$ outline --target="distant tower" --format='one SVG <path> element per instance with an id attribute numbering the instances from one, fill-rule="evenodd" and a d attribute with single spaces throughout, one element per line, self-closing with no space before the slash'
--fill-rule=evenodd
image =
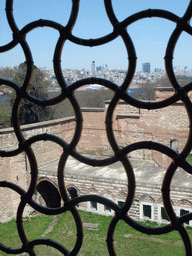
<path id="1" fill-rule="evenodd" d="M 104 64 L 103 69 L 104 67 L 104 71 L 108 71 L 108 67 L 107 64 Z"/>
<path id="2" fill-rule="evenodd" d="M 91 68 L 92 72 L 95 72 L 96 70 L 95 61 L 92 61 Z"/>
<path id="3" fill-rule="evenodd" d="M 142 71 L 145 72 L 150 73 L 150 63 L 143 63 L 142 66 Z"/>

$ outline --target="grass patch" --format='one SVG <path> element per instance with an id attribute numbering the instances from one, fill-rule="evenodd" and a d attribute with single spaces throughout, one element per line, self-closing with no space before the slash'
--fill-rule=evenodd
<path id="1" fill-rule="evenodd" d="M 189 154 L 186 159 L 188 163 L 192 165 L 192 154 Z"/>
<path id="2" fill-rule="evenodd" d="M 185 255 L 184 247 L 179 233 L 175 231 L 168 234 L 164 234 L 159 236 L 149 236 L 141 233 L 135 230 L 121 220 L 117 224 L 114 235 L 114 245 L 117 255 L 150 255 L 161 255 L 166 256 Z M 24 221 L 24 228 L 28 239 L 31 240 L 38 238 L 49 238 L 59 242 L 70 250 L 73 248 L 76 241 L 76 234 L 77 234 L 75 222 L 71 213 L 70 212 L 66 212 L 58 219 L 56 224 L 50 232 L 44 236 L 42 236 L 52 222 L 54 217 L 52 216 L 38 216 Z M 112 218 L 111 216 L 108 217 L 81 211 L 79 213 L 83 223 L 98 223 L 98 230 L 92 230 L 84 229 L 84 233 L 83 244 L 78 255 L 83 256 L 93 255 L 104 256 L 109 255 L 108 253 L 106 239 L 108 228 Z M 11 221 L 7 223 L 0 224 L 0 242 L 8 246 L 17 248 L 21 246 L 21 243 L 17 231 L 15 221 Z M 38 256 L 51 255 L 63 255 L 53 248 L 40 245 L 33 248 Z M 142 223 L 145 225 L 158 226 L 156 223 Z M 187 228 L 190 238 L 192 235 L 192 228 Z M 0 255 L 6 255 L 6 254 L 0 251 Z"/>
<path id="3" fill-rule="evenodd" d="M 34 240 L 32 239 L 40 238 L 44 231 L 46 230 L 53 219 L 53 216 L 37 216 L 30 219 L 28 217 L 23 223 L 24 229 L 26 233 L 28 240 Z M 19 237 L 15 220 L 11 220 L 10 222 L 4 223 L 0 223 L 0 242 L 9 247 L 15 248 L 19 248 L 23 245 L 22 244 Z M 0 250 L 0 255 L 7 255 L 7 254 L 1 251 Z"/>

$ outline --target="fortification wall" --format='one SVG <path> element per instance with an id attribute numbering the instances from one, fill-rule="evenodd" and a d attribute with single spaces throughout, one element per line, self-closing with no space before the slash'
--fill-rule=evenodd
<path id="1" fill-rule="evenodd" d="M 0 179 L 1 181 L 5 180 L 13 183 L 19 186 L 25 190 L 29 187 L 30 181 L 30 176 L 31 170 L 29 161 L 26 153 L 23 152 L 18 155 L 19 156 L 0 158 Z M 63 139 L 67 142 L 70 142 L 74 134 L 75 120 L 74 118 L 63 118 L 65 119 L 60 119 L 46 122 L 22 126 L 22 130 L 23 136 L 27 139 L 31 137 L 39 134 L 46 133 L 53 134 Z M 18 207 L 20 200 L 20 196 L 12 190 L 7 188 L 0 188 L 0 202 L 1 206 L 0 211 L 0 221 L 4 222 L 16 217 L 16 211 Z M 42 140 L 31 145 L 37 159 L 38 166 L 43 165 L 58 159 L 63 150 L 55 143 L 48 141 Z M 14 149 L 18 148 L 18 142 L 14 132 L 12 128 L 5 129 L 0 129 L 0 149 L 10 151 Z"/>
<path id="2" fill-rule="evenodd" d="M 151 110 L 139 109 L 129 105 L 122 101 L 121 100 L 114 111 L 113 120 L 113 129 L 116 141 L 120 147 L 125 147 L 130 144 L 141 141 L 153 141 L 158 142 L 170 147 L 172 141 L 176 141 L 176 148 L 180 153 L 186 144 L 189 131 L 189 124 L 187 112 L 182 102 L 175 103 L 174 105 L 160 109 Z M 112 155 L 113 153 L 107 138 L 107 134 L 105 120 L 108 107 L 108 102 L 106 102 L 105 111 L 102 110 L 98 111 L 83 111 L 83 120 L 84 120 L 82 137 L 77 147 L 77 151 L 87 154 L 102 155 Z M 167 167 L 171 160 L 167 156 L 155 151 L 143 149 L 144 150 L 138 150 L 129 154 L 130 157 L 156 161 L 157 164 L 161 166 Z M 161 97 L 157 99 L 162 100 L 166 98 L 167 92 L 160 91 Z"/>
<path id="3" fill-rule="evenodd" d="M 117 142 L 120 147 L 124 147 L 132 143 L 140 141 L 151 140 L 170 146 L 171 141 L 177 140 L 178 151 L 181 151 L 187 140 L 189 123 L 185 106 L 180 102 L 166 108 L 153 110 L 138 109 L 128 105 L 121 101 L 116 108 L 113 117 L 113 128 L 115 137 Z M 77 151 L 84 154 L 103 155 L 112 155 L 113 153 L 108 141 L 105 125 L 106 112 L 108 107 L 108 103 L 106 103 L 105 109 L 82 109 L 83 119 L 83 129 L 81 138 L 76 148 Z M 17 184 L 26 190 L 30 182 L 30 172 L 31 170 L 27 155 L 24 152 L 15 157 L 10 157 L 0 158 L 0 180 L 6 180 Z M 75 122 L 75 118 L 63 118 L 65 119 L 54 120 L 46 122 L 22 126 L 22 130 L 23 136 L 27 139 L 35 135 L 46 133 L 52 134 L 57 136 L 69 143 L 74 135 Z M 32 148 L 37 158 L 37 164 L 40 166 L 51 162 L 59 158 L 63 150 L 60 146 L 53 142 L 42 140 L 32 144 Z M 1 221 L 5 221 L 15 217 L 17 207 L 19 200 L 19 196 L 10 189 L 0 188 L 0 201 L 2 206 L 0 210 Z M 130 153 L 129 156 L 133 158 L 139 158 L 153 160 L 159 165 L 167 167 L 171 160 L 166 156 L 158 152 L 150 150 L 143 149 Z M 0 150 L 12 150 L 18 147 L 18 142 L 12 128 L 0 129 Z M 167 93 L 161 91 L 158 95 L 160 100 L 166 98 Z"/>

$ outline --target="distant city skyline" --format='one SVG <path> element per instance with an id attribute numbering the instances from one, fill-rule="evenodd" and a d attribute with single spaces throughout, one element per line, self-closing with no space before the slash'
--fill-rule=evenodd
<path id="1" fill-rule="evenodd" d="M 134 23 L 128 27 L 128 32 L 134 44 L 137 57 L 137 64 L 136 71 L 142 71 L 142 63 L 149 62 L 151 65 L 151 70 L 158 69 L 165 70 L 164 59 L 167 44 L 171 35 L 177 25 L 170 21 L 159 18 L 146 18 Z M 128 56 L 122 39 L 119 37 L 111 42 L 102 46 L 92 47 L 79 46 L 67 41 L 64 46 L 61 60 L 62 69 L 69 68 L 90 69 L 90 63 L 94 60 L 99 67 L 106 63 L 110 69 L 128 69 Z M 62 1 L 58 0 L 54 2 L 50 0 L 37 0 L 29 1 L 21 0 L 19 1 L 14 1 L 13 10 L 13 14 L 18 28 L 21 29 L 30 22 L 41 19 L 48 19 L 66 25 L 69 18 L 72 4 L 71 0 Z M 106 14 L 104 4 L 104 0 L 81 0 L 79 12 L 72 34 L 78 37 L 86 39 L 102 37 L 112 32 L 113 28 Z M 44 68 L 49 70 L 53 69 L 53 59 L 55 47 L 60 34 L 52 28 L 43 27 L 34 30 L 27 34 L 26 39 L 31 49 L 34 60 L 34 64 L 38 67 Z M 116 0 L 112 0 L 113 7 L 119 21 L 122 21 L 129 16 L 135 13 L 149 8 L 154 9 L 163 9 L 171 12 L 182 18 L 189 4 L 189 0 L 171 0 L 167 1 L 163 0 L 159 1 L 150 0 L 146 1 L 139 0 L 135 0 L 134 4 L 129 1 L 121 0 L 121 4 Z M 180 37 L 175 49 L 174 55 L 173 66 L 183 69 L 187 66 L 192 69 L 192 54 L 191 45 L 192 41 L 191 36 L 183 32 Z M 12 67 L 16 66 L 25 61 L 25 57 L 21 48 L 19 45 L 8 52 L 0 54 L 0 67 L 4 67 L 8 66 Z M 0 47 L 12 41 L 12 32 L 7 23 L 5 13 L 5 0 L 0 1 L 0 10 L 1 14 L 0 21 L 1 25 L 0 40 Z"/>

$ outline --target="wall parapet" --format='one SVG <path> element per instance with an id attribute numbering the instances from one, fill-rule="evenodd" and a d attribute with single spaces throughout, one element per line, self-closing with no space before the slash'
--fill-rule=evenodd
<path id="1" fill-rule="evenodd" d="M 128 118 L 135 119 L 139 119 L 140 118 L 140 114 L 117 114 L 116 118 L 117 120 L 120 119 L 124 119 Z"/>
<path id="2" fill-rule="evenodd" d="M 73 116 L 69 117 L 68 117 L 57 119 L 46 121 L 35 123 L 23 125 L 21 125 L 21 129 L 22 131 L 34 129 L 40 127 L 38 128 L 46 127 L 52 125 L 62 124 L 75 121 L 77 119 Z M 4 133 L 9 133 L 14 131 L 13 127 L 8 127 L 10 128 L 6 128 L 0 129 L 0 135 Z"/>
<path id="3" fill-rule="evenodd" d="M 91 108 L 85 107 L 81 107 L 81 111 L 84 112 L 104 112 L 105 110 L 105 108 L 93 108 L 89 107 Z"/>

